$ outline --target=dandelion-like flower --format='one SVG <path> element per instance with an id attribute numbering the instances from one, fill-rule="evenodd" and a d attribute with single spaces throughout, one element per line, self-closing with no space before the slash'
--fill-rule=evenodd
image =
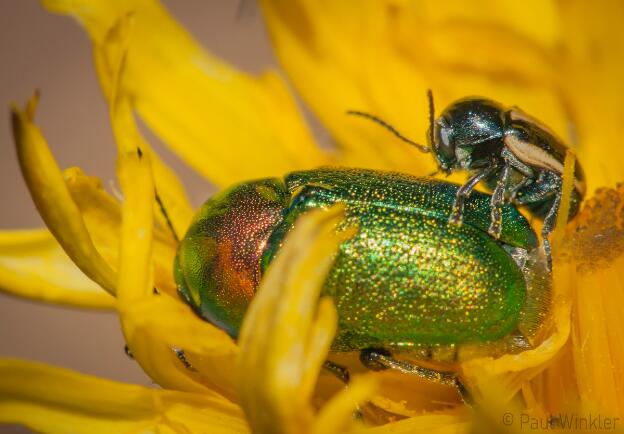
<path id="1" fill-rule="evenodd" d="M 264 0 L 260 3 L 278 57 L 289 81 L 337 141 L 336 150 L 317 147 L 283 77 L 273 70 L 259 76 L 241 73 L 203 50 L 155 0 L 44 0 L 47 9 L 74 16 L 89 33 L 102 90 L 107 99 L 118 152 L 117 173 L 124 199 L 112 198 L 97 181 L 75 167 L 61 171 L 34 120 L 38 96 L 11 112 L 21 172 L 48 230 L 1 233 L 0 284 L 6 292 L 49 302 L 117 310 L 129 351 L 160 389 L 118 383 L 28 361 L 0 359 L 0 421 L 26 425 L 39 432 L 228 432 L 324 433 L 369 430 L 383 432 L 457 431 L 519 429 L 501 416 L 510 413 L 550 421 L 551 415 L 596 412 L 613 419 L 624 415 L 624 337 L 620 312 L 624 302 L 624 187 L 609 188 L 619 181 L 623 154 L 618 144 L 623 113 L 624 34 L 618 29 L 623 7 L 617 3 L 480 1 L 467 8 L 463 2 L 378 1 L 362 3 Z M 184 234 L 194 214 L 178 179 L 141 136 L 135 124 L 134 113 L 196 170 L 221 188 L 240 181 L 331 164 L 393 170 L 422 175 L 432 172 L 434 161 L 388 136 L 373 125 L 345 120 L 344 109 L 355 108 L 379 114 L 404 132 L 425 132 L 427 125 L 425 90 L 431 86 L 442 105 L 465 95 L 483 95 L 530 111 L 565 137 L 573 124 L 579 145 L 573 149 L 585 168 L 590 193 L 597 189 L 574 221 L 555 234 L 553 297 L 545 340 L 535 348 L 515 355 L 470 360 L 459 367 L 480 398 L 474 408 L 465 407 L 453 389 L 388 372 L 357 375 L 346 389 L 319 373 L 335 332 L 337 312 L 330 300 L 318 297 L 332 254 L 349 233 L 334 233 L 343 211 L 338 207 L 301 218 L 264 278 L 245 318 L 238 343 L 216 327 L 198 318 L 176 293 L 172 267 L 179 235 Z"/>

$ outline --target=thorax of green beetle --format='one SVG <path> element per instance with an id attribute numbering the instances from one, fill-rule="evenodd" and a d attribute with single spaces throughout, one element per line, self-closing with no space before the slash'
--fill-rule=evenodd
<path id="1" fill-rule="evenodd" d="M 236 338 L 247 307 L 253 297 L 263 275 L 298 218 L 309 210 L 344 203 L 346 215 L 343 225 L 357 225 L 357 234 L 340 245 L 333 265 L 324 283 L 323 294 L 333 297 L 339 313 L 338 331 L 332 347 L 334 351 L 355 351 L 367 348 L 383 348 L 413 353 L 418 358 L 449 362 L 480 356 L 518 352 L 535 345 L 549 307 L 550 281 L 536 252 L 537 239 L 527 220 L 511 205 L 505 205 L 501 238 L 497 240 L 488 235 L 490 200 L 488 195 L 475 193 L 468 199 L 462 226 L 448 223 L 458 186 L 438 180 L 416 178 L 407 175 L 366 170 L 329 168 L 288 174 L 284 179 L 265 179 L 239 184 L 210 199 L 203 205 L 180 245 L 175 267 L 178 290 L 185 301 L 202 317 Z"/>

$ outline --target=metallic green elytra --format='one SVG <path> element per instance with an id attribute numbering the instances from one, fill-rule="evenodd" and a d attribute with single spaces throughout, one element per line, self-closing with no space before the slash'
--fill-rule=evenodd
<path id="1" fill-rule="evenodd" d="M 175 268 L 179 292 L 200 316 L 236 337 L 246 310 L 265 271 L 275 257 L 298 217 L 310 210 L 344 203 L 346 216 L 342 226 L 357 226 L 357 233 L 341 245 L 324 284 L 323 294 L 332 296 L 339 312 L 339 326 L 332 348 L 336 351 L 353 351 L 371 348 L 410 351 L 425 358 L 441 360 L 516 352 L 531 347 L 547 312 L 549 296 L 548 276 L 541 263 L 532 253 L 538 245 L 536 236 L 526 219 L 510 204 L 504 204 L 501 235 L 498 240 L 487 234 L 490 223 L 490 195 L 474 192 L 466 202 L 462 226 L 448 222 L 459 186 L 442 181 L 369 170 L 325 168 L 288 174 L 284 179 L 267 179 L 242 183 L 208 200 L 202 207 L 180 245 Z"/>

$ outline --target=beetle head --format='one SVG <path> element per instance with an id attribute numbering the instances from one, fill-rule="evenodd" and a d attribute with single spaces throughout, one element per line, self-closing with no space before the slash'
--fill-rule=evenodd
<path id="1" fill-rule="evenodd" d="M 482 98 L 471 97 L 456 101 L 446 108 L 439 117 L 431 122 L 430 131 L 430 144 L 440 169 L 448 173 L 456 169 L 465 169 L 470 170 L 488 163 L 495 155 L 500 153 L 504 131 L 504 108 L 496 102 Z"/>

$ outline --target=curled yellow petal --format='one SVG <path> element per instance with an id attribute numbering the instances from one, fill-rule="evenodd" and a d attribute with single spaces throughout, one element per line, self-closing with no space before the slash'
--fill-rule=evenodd
<path id="1" fill-rule="evenodd" d="M 323 152 L 316 147 L 283 80 L 274 71 L 257 78 L 239 71 L 204 51 L 157 1 L 81 1 L 45 0 L 45 5 L 53 11 L 72 15 L 85 26 L 96 46 L 96 52 L 120 52 L 120 42 L 111 31 L 118 21 L 131 14 L 133 22 L 132 34 L 127 46 L 127 59 L 124 77 L 120 85 L 120 92 L 129 96 L 141 116 L 152 129 L 193 168 L 219 185 L 227 185 L 240 180 L 279 174 L 298 168 L 318 166 L 326 161 Z M 110 73 L 115 68 L 106 64 L 106 59 L 116 57 L 96 54 L 96 62 L 101 82 L 107 96 L 114 78 Z"/>
<path id="2" fill-rule="evenodd" d="M 341 241 L 350 234 L 350 230 L 337 236 L 336 226 L 342 218 L 342 209 L 338 207 L 329 210 L 312 212 L 299 220 L 264 277 L 256 295 L 251 303 L 242 326 L 239 342 L 241 349 L 238 368 L 238 384 L 240 399 L 250 424 L 254 432 L 271 432 L 300 433 L 309 430 L 313 415 L 310 403 L 313 381 L 316 377 L 333 338 L 337 318 L 335 309 L 329 300 L 323 301 L 318 309 L 318 300 L 324 278 L 333 262 L 333 254 Z"/>
<path id="3" fill-rule="evenodd" d="M 121 220 L 121 209 L 119 201 L 107 193 L 103 188 L 99 179 L 85 175 L 80 169 L 75 167 L 64 170 L 65 181 L 73 200 L 79 209 L 89 233 L 97 250 L 113 269 L 117 271 Z M 154 249 L 153 260 L 155 285 L 158 290 L 172 294 L 177 293 L 172 277 L 172 267 L 175 254 L 176 244 L 171 238 L 170 230 L 165 226 L 154 229 Z M 155 210 L 156 215 L 160 215 L 160 210 Z"/>
<path id="4" fill-rule="evenodd" d="M 0 231 L 0 287 L 3 291 L 26 298 L 48 302 L 82 307 L 111 308 L 114 304 L 114 298 L 81 272 L 73 263 L 47 229 L 39 230 Z"/>
<path id="5" fill-rule="evenodd" d="M 236 399 L 234 391 L 236 378 L 236 373 L 232 368 L 238 354 L 238 348 L 235 343 L 227 334 L 201 319 L 178 299 L 162 294 L 124 307 L 122 320 L 127 330 L 132 330 L 132 341 L 129 345 L 135 357 L 146 371 L 160 384 L 183 390 L 197 391 L 202 389 L 204 394 L 215 391 L 232 400 Z M 207 386 L 211 391 L 204 390 Z M 184 355 L 182 361 L 180 354 Z"/>
<path id="6" fill-rule="evenodd" d="M 164 432 L 170 433 L 193 432 L 205 432 L 231 434 L 248 432 L 239 408 L 221 398 L 210 396 L 148 388 L 141 386 L 119 383 L 37 363 L 0 358 L 0 423 L 22 424 L 38 432 L 49 434 L 58 434 L 70 432 L 78 434 Z"/>
<path id="7" fill-rule="evenodd" d="M 13 132 L 21 170 L 34 202 L 41 216 L 50 230 L 72 261 L 89 277 L 111 294 L 115 294 L 116 274 L 97 251 L 83 221 L 80 211 L 72 199 L 59 168 L 56 163 L 40 130 L 33 122 L 34 113 L 37 102 L 37 95 L 29 101 L 25 110 L 13 109 Z"/>
<path id="8" fill-rule="evenodd" d="M 314 421 L 311 430 L 312 434 L 320 434 L 339 433 L 344 432 L 353 425 L 354 413 L 354 409 L 357 409 L 359 404 L 370 398 L 375 392 L 378 386 L 377 382 L 373 376 L 369 375 L 354 377 L 346 388 L 330 400 L 319 412 L 318 416 Z"/>
<path id="9" fill-rule="evenodd" d="M 147 152 L 151 153 L 152 169 L 154 173 L 155 195 L 157 211 L 156 215 L 161 227 L 168 229 L 176 242 L 184 234 L 194 214 L 193 209 L 188 199 L 184 188 L 173 171 L 161 160 L 141 134 L 136 124 L 128 96 L 119 88 L 126 71 L 127 51 L 130 38 L 130 31 L 134 22 L 130 16 L 125 16 L 118 21 L 109 33 L 108 38 L 114 41 L 110 43 L 117 49 L 109 50 L 107 45 L 96 45 L 94 49 L 95 53 L 96 64 L 101 64 L 105 69 L 107 78 L 105 93 L 109 103 L 109 111 L 113 132 L 119 147 L 124 147 L 128 150 L 134 147 L 142 152 Z"/>
<path id="10" fill-rule="evenodd" d="M 152 262 L 154 185 L 151 168 L 150 153 L 143 153 L 127 136 L 119 135 L 118 175 L 124 196 L 119 257 L 118 309 L 127 344 L 134 357 L 148 375 L 164 387 L 207 394 L 215 394 L 207 386 L 212 386 L 224 393 L 231 393 L 231 380 L 227 375 L 221 380 L 214 374 L 223 373 L 223 369 L 210 372 L 202 367 L 211 367 L 220 362 L 227 363 L 234 355 L 233 343 L 210 325 L 197 319 L 188 307 L 183 305 L 181 301 L 165 293 L 154 294 Z M 180 354 L 188 352 L 199 360 L 197 366 L 186 366 Z M 197 342 L 204 338 L 208 341 L 202 346 Z"/>

